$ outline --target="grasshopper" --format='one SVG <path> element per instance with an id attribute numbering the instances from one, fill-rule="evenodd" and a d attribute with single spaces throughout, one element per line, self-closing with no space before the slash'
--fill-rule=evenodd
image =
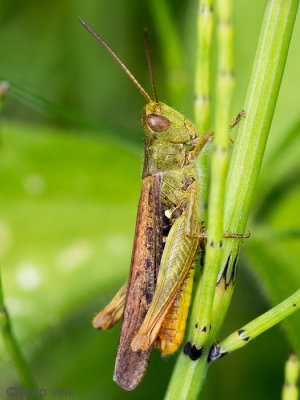
<path id="1" fill-rule="evenodd" d="M 201 242 L 206 235 L 200 224 L 200 203 L 199 194 L 200 176 L 195 162 L 199 154 L 211 137 L 212 133 L 199 136 L 195 126 L 181 114 L 157 99 L 149 49 L 147 45 L 147 55 L 155 101 L 153 100 L 109 46 L 84 21 L 80 19 L 85 28 L 104 46 L 120 65 L 148 102 L 142 111 L 142 120 L 145 136 L 145 151 L 142 186 L 139 202 L 129 278 L 109 304 L 93 319 L 93 326 L 98 329 L 110 329 L 123 315 L 119 344 L 115 363 L 114 380 L 126 390 L 134 389 L 145 374 L 153 345 L 157 347 L 164 356 L 177 350 L 183 340 L 187 316 L 190 303 L 193 280 L 195 258 Z"/>

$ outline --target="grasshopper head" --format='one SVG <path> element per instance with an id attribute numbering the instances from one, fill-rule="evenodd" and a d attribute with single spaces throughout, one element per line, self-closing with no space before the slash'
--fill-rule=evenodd
<path id="1" fill-rule="evenodd" d="M 184 116 L 164 103 L 151 101 L 144 107 L 142 115 L 142 122 L 144 129 L 146 138 L 153 139 L 175 143 L 193 143 L 198 137 L 197 130 L 191 122 L 184 118 Z"/>

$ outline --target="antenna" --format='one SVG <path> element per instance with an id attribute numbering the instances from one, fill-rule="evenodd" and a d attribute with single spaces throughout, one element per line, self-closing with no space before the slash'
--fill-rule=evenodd
<path id="1" fill-rule="evenodd" d="M 82 19 L 79 16 L 79 20 L 86 29 L 102 44 L 118 63 L 138 89 L 145 98 L 150 102 L 152 101 L 152 100 L 146 91 L 137 80 L 130 71 L 120 59 L 116 54 L 100 36 Z"/>
<path id="2" fill-rule="evenodd" d="M 148 35 L 148 28 L 144 28 L 143 35 L 144 33 L 144 41 L 146 53 L 148 64 L 151 82 L 152 86 L 152 90 L 155 98 L 156 103 L 159 103 L 155 86 L 155 82 L 153 68 L 150 49 Z"/>

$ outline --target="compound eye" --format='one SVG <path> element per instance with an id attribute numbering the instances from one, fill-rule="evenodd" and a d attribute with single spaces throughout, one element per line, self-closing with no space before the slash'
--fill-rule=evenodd
<path id="1" fill-rule="evenodd" d="M 155 132 L 163 132 L 167 130 L 169 128 L 170 124 L 170 120 L 166 117 L 162 115 L 155 114 L 151 114 L 147 116 L 147 123 L 149 127 L 149 128 Z"/>

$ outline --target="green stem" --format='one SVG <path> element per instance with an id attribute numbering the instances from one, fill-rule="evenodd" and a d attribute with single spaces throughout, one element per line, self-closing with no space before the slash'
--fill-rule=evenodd
<path id="1" fill-rule="evenodd" d="M 213 0 L 199 0 L 199 10 L 197 20 L 197 41 L 198 45 L 197 52 L 195 82 L 195 90 L 194 107 L 195 123 L 199 132 L 203 133 L 207 132 L 210 128 L 211 100 L 210 102 L 210 69 L 211 47 L 213 24 Z"/>
<path id="2" fill-rule="evenodd" d="M 211 162 L 211 185 L 209 193 L 208 222 L 208 236 L 205 254 L 205 263 L 199 300 L 195 305 L 197 318 L 198 329 L 194 329 L 189 339 L 195 344 L 197 348 L 201 348 L 207 340 L 210 333 L 211 325 L 211 317 L 220 262 L 223 249 L 223 218 L 225 191 L 225 186 L 228 164 L 228 146 L 229 142 L 228 127 L 230 119 L 230 113 L 233 85 L 233 71 L 232 48 L 233 29 L 232 26 L 232 4 L 231 0 L 217 0 L 217 5 L 218 27 L 217 31 L 218 37 L 218 65 L 217 88 L 217 100 L 214 147 Z"/>
<path id="3" fill-rule="evenodd" d="M 219 344 L 214 345 L 212 352 L 211 360 L 215 360 L 228 353 L 230 353 L 246 345 L 255 338 L 274 326 L 290 315 L 292 314 L 300 308 L 300 289 L 291 296 L 279 304 L 236 331 L 231 334 Z"/>
<path id="4" fill-rule="evenodd" d="M 285 365 L 285 380 L 283 389 L 282 394 L 282 400 L 298 400 L 299 398 L 299 389 L 298 384 L 300 368 L 300 364 L 299 359 L 295 353 L 292 353 L 287 361 Z"/>
<path id="5" fill-rule="evenodd" d="M 227 177 L 224 218 L 224 231 L 238 233 L 244 233 L 257 178 L 261 165 L 264 151 L 276 103 L 298 6 L 299 0 L 270 0 L 267 1 L 254 63 L 244 106 L 246 117 L 239 126 Z M 197 399 L 202 386 L 208 365 L 206 358 L 212 339 L 218 334 L 217 329 L 213 327 L 212 332 L 199 360 L 193 361 L 182 352 L 179 356 L 166 395 L 166 399 L 171 400 L 175 399 L 188 400 Z M 241 239 L 225 239 L 220 271 L 227 271 L 226 281 L 229 282 L 237 262 L 238 253 L 241 243 Z M 224 319 L 231 297 L 226 290 L 219 310 L 213 311 L 214 321 L 219 314 Z M 188 327 L 188 336 L 195 328 L 196 320 L 192 311 Z M 199 288 L 198 286 L 193 307 L 197 307 Z"/>
<path id="6" fill-rule="evenodd" d="M 17 341 L 14 335 L 11 325 L 10 318 L 4 303 L 3 288 L 2 290 L 1 272 L 0 274 L 0 332 L 2 336 L 5 347 L 13 362 L 18 373 L 20 381 L 24 389 L 32 390 L 37 388 L 28 365 L 25 360 L 22 354 L 21 350 Z M 30 397 L 33 400 L 37 397 Z"/>
<path id="7" fill-rule="evenodd" d="M 194 114 L 195 124 L 199 133 L 204 134 L 210 130 L 211 118 L 211 97 L 210 93 L 211 87 L 211 67 L 211 50 L 213 26 L 213 0 L 199 0 L 198 14 L 197 19 L 197 52 L 195 78 L 194 87 L 195 87 L 194 100 Z M 208 190 L 208 185 L 204 182 L 200 186 L 200 198 L 201 220 L 207 227 L 207 212 Z M 197 164 L 200 171 L 202 171 L 203 176 L 207 176 L 208 174 L 210 155 L 208 151 L 202 151 L 198 157 Z M 208 179 L 202 179 L 206 181 Z"/>

